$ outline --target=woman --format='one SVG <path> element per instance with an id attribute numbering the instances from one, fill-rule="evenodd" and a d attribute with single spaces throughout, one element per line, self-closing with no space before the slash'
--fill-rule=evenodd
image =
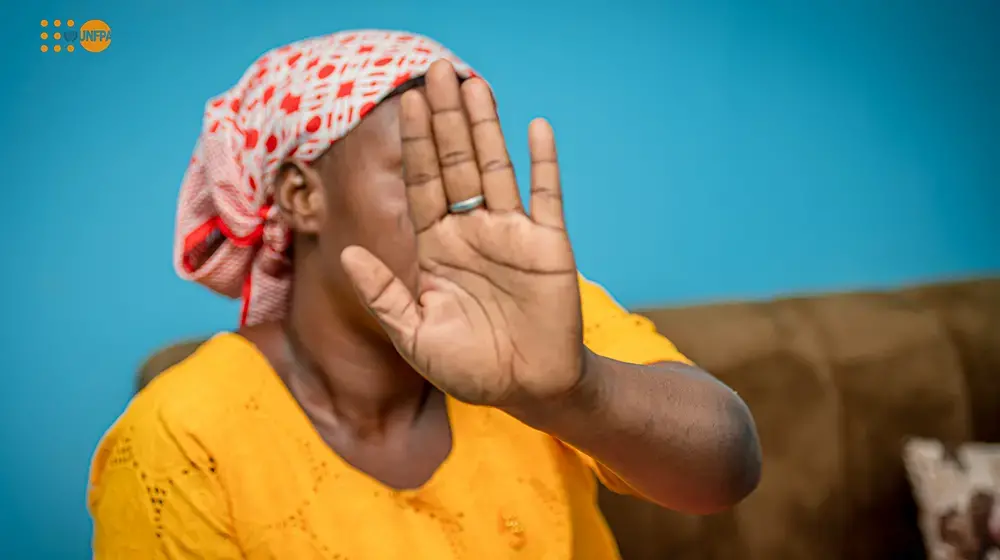
<path id="1" fill-rule="evenodd" d="M 761 457 L 751 415 L 736 394 L 695 367 L 645 324 L 622 312 L 596 286 L 580 285 L 566 231 L 552 129 L 542 120 L 528 129 L 532 162 L 530 216 L 524 212 L 489 88 L 463 63 L 430 39 L 397 31 L 360 31 L 333 34 L 276 49 L 257 61 L 234 88 L 208 104 L 202 135 L 181 190 L 176 257 L 179 273 L 244 302 L 239 332 L 218 335 L 139 394 L 101 442 L 92 467 L 89 506 L 95 521 L 94 554 L 99 558 L 616 558 L 616 546 L 596 506 L 593 473 L 614 490 L 635 494 L 680 512 L 709 513 L 730 507 L 755 488 Z M 581 314 L 599 315 L 605 330 L 585 334 Z"/>

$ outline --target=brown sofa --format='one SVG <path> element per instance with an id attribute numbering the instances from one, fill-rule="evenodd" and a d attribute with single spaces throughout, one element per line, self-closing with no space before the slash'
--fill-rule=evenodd
<path id="1" fill-rule="evenodd" d="M 955 441 L 970 439 L 1000 442 L 1000 279 L 934 285 L 884 293 L 860 293 L 644 311 L 694 361 L 737 390 L 752 407 L 764 448 L 764 475 L 759 489 L 733 512 L 701 518 L 677 515 L 629 498 L 602 492 L 601 505 L 617 537 L 625 560 L 665 559 L 762 560 L 850 560 L 924 558 L 915 507 L 900 459 L 901 443 L 910 434 Z"/>

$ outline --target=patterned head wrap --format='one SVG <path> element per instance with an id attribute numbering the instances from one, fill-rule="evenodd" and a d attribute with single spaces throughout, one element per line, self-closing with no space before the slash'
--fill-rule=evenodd
<path id="1" fill-rule="evenodd" d="M 405 82 L 423 75 L 434 60 L 449 59 L 463 79 L 476 74 L 444 47 L 430 39 L 412 33 L 362 29 L 313 38 L 272 50 L 258 59 L 232 89 L 210 100 L 206 106 L 203 127 L 181 187 L 176 225 L 174 257 L 176 270 L 183 279 L 194 280 L 225 296 L 242 299 L 241 326 L 283 317 L 287 307 L 291 271 L 285 255 L 291 236 L 273 203 L 275 176 L 283 159 L 292 156 L 309 164 L 335 142 L 349 133 L 375 106 Z"/>

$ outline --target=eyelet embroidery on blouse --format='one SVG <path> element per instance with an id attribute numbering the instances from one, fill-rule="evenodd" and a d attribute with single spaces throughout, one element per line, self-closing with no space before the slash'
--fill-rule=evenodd
<path id="1" fill-rule="evenodd" d="M 183 477 L 189 476 L 193 471 L 207 472 L 214 477 L 218 469 L 214 456 L 209 455 L 204 466 L 193 461 L 173 475 L 162 475 L 155 477 L 143 467 L 140 458 L 136 455 L 132 442 L 133 426 L 127 426 L 125 430 L 126 434 L 115 443 L 108 461 L 109 467 L 131 471 L 138 477 L 146 492 L 157 539 L 162 539 L 164 528 L 162 515 L 165 504 L 169 499 L 174 483 L 174 476 Z"/>

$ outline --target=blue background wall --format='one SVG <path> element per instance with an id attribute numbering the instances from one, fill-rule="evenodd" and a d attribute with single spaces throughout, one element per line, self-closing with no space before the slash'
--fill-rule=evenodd
<path id="1" fill-rule="evenodd" d="M 0 558 L 86 558 L 90 527 L 84 504 L 87 462 L 99 437 L 129 397 L 135 366 L 149 350 L 174 338 L 230 327 L 237 308 L 175 278 L 169 261 L 176 190 L 195 137 L 204 100 L 230 86 L 257 54 L 285 42 L 338 29 L 368 26 L 405 28 L 433 35 L 476 66 L 493 82 L 520 171 L 525 170 L 525 128 L 530 118 L 544 114 L 554 122 L 560 142 L 571 230 L 582 270 L 606 284 L 626 305 L 766 297 L 781 293 L 882 286 L 1000 271 L 1000 1 L 831 1 L 573 2 L 569 11 L 550 0 L 518 0 L 506 4 L 434 1 L 432 14 L 409 2 L 302 2 L 278 8 L 279 2 L 216 0 L 182 2 L 41 0 L 5 6 L 0 43 L 4 71 L 0 93 L 7 242 L 0 291 L 5 299 L 2 341 L 5 381 L 0 404 Z M 106 53 L 40 53 L 39 20 L 105 19 L 113 29 L 113 44 Z"/>

